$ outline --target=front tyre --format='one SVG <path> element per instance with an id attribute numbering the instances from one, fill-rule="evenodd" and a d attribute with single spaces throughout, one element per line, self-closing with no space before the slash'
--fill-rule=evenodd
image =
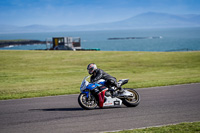
<path id="1" fill-rule="evenodd" d="M 84 109 L 91 110 L 91 109 L 95 109 L 97 107 L 97 103 L 95 97 L 92 95 L 91 94 L 89 98 L 87 98 L 86 94 L 82 93 L 81 93 L 78 98 L 78 102 L 80 106 Z"/>
<path id="2" fill-rule="evenodd" d="M 126 105 L 128 107 L 136 107 L 140 102 L 140 95 L 139 94 L 136 90 L 129 88 L 124 89 L 132 93 L 133 95 L 134 96 L 125 98 L 122 100 L 124 105 Z"/>

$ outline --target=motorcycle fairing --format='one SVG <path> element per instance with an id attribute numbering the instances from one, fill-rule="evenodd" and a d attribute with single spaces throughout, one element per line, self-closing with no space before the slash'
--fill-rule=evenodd
<path id="1" fill-rule="evenodd" d="M 106 100 L 104 104 L 103 103 L 103 107 L 114 106 L 120 106 L 122 104 L 122 100 L 116 97 L 112 98 L 113 97 L 106 97 L 105 95 L 106 99 Z"/>
<path id="2" fill-rule="evenodd" d="M 103 80 L 98 83 L 104 86 L 106 85 L 106 84 L 105 80 Z"/>
<path id="3" fill-rule="evenodd" d="M 92 83 L 90 84 L 85 88 L 91 90 L 92 90 L 96 88 L 97 87 L 102 86 L 96 83 Z"/>
<path id="4" fill-rule="evenodd" d="M 101 108 L 109 106 L 118 106 L 122 104 L 122 100 L 116 97 L 113 97 L 115 98 L 108 96 L 110 97 L 106 97 L 105 94 L 105 92 L 109 89 L 107 88 L 103 90 L 98 94 L 99 100 L 99 107 Z"/>
<path id="5" fill-rule="evenodd" d="M 99 107 L 102 108 L 104 103 L 105 92 L 109 89 L 105 89 L 103 90 L 98 94 L 99 100 Z"/>
<path id="6" fill-rule="evenodd" d="M 96 83 L 94 83 L 92 84 L 87 85 L 86 89 L 82 90 L 82 93 L 85 93 L 87 98 L 89 97 L 90 93 L 90 92 L 86 90 L 92 90 L 96 88 L 97 87 L 102 86 Z"/>

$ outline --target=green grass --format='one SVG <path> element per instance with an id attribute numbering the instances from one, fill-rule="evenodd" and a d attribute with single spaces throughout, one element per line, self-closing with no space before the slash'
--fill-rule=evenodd
<path id="1" fill-rule="evenodd" d="M 116 132 L 114 133 L 200 133 L 200 122 L 195 122 L 191 123 L 183 123 L 174 125 L 170 125 L 161 127 L 154 127 L 142 129 L 127 130 Z"/>
<path id="2" fill-rule="evenodd" d="M 90 63 L 96 63 L 98 67 L 104 70 L 118 79 L 129 78 L 129 83 L 124 87 L 139 88 L 158 86 L 174 85 L 176 84 L 195 83 L 200 82 L 200 52 L 117 52 L 95 51 L 0 51 L 0 99 L 13 99 L 33 97 L 79 93 L 80 84 L 84 76 L 88 75 L 86 69 L 87 65 Z"/>

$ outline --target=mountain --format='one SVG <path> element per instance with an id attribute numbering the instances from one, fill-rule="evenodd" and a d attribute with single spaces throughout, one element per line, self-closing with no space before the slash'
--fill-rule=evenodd
<path id="1" fill-rule="evenodd" d="M 148 13 L 143 13 L 124 20 L 110 23 L 104 23 L 96 24 L 84 25 L 74 26 L 66 25 L 56 26 L 36 25 L 23 26 L 23 27 L 18 26 L 0 25 L 0 33 L 16 33 L 37 32 L 44 32 L 73 31 L 94 30 L 104 30 L 125 29 L 146 28 L 162 28 L 183 27 L 200 27 L 200 15 L 198 14 L 182 14 L 178 15 L 165 13 L 147 12 Z"/>
<path id="2" fill-rule="evenodd" d="M 116 22 L 111 25 L 115 26 L 121 26 L 125 28 L 129 27 L 130 28 L 159 28 L 176 27 L 191 27 L 200 26 L 199 15 L 187 15 L 187 17 L 183 15 L 176 15 L 164 13 L 163 13 L 147 12 L 149 13 L 144 13 L 130 18 L 122 21 Z"/>

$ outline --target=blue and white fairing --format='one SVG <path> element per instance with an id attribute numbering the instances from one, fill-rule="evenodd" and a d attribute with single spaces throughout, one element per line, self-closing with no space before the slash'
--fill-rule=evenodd
<path id="1" fill-rule="evenodd" d="M 96 87 L 105 86 L 105 82 L 106 84 L 105 80 L 100 80 L 95 83 L 90 83 L 86 80 L 91 76 L 87 76 L 83 79 L 80 89 L 81 93 L 86 94 L 86 97 L 89 98 L 90 96 L 90 90 L 92 90 L 96 88 Z M 104 91 L 106 91 L 106 88 L 105 90 L 101 92 L 103 92 L 103 95 L 101 95 L 101 93 L 97 96 L 101 99 L 102 99 L 104 100 L 99 100 L 99 105 L 98 105 L 99 107 L 114 106 L 118 106 L 122 104 L 122 100 L 116 97 L 105 96 L 105 92 Z M 106 97 L 106 101 L 105 102 L 104 97 Z M 100 104 L 101 102 L 101 106 Z"/>
<path id="2" fill-rule="evenodd" d="M 89 91 L 86 90 L 92 90 L 96 88 L 97 87 L 99 87 L 103 85 L 104 87 L 105 83 L 105 80 L 101 80 L 97 82 L 93 83 L 90 83 L 86 80 L 91 76 L 88 76 L 84 77 L 84 78 L 81 85 L 80 89 L 81 93 L 85 93 L 87 96 L 88 98 L 89 94 Z"/>

